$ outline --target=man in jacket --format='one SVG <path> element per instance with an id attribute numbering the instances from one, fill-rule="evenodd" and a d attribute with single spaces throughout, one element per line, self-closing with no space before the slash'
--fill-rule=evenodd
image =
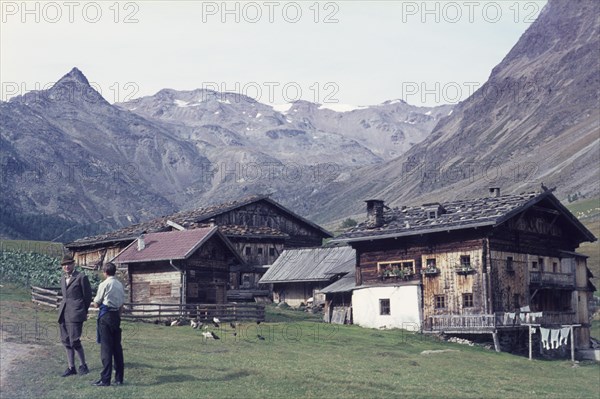
<path id="1" fill-rule="evenodd" d="M 62 300 L 59 309 L 59 320 L 61 340 L 66 350 L 68 365 L 68 369 L 61 375 L 64 377 L 77 374 L 75 367 L 75 352 L 78 356 L 80 361 L 79 374 L 87 374 L 89 371 L 85 359 L 84 350 L 80 340 L 83 328 L 83 322 L 87 319 L 88 309 L 92 300 L 92 292 L 90 283 L 87 276 L 75 270 L 75 264 L 74 259 L 70 256 L 65 256 L 61 262 L 64 273 L 61 279 Z"/>

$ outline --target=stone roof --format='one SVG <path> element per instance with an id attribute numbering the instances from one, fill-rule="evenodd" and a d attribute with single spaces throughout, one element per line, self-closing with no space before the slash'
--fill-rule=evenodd
<path id="1" fill-rule="evenodd" d="M 259 201 L 264 200 L 301 221 L 320 231 L 324 237 L 331 237 L 331 234 L 319 226 L 300 216 L 290 211 L 265 195 L 253 195 L 238 200 L 176 213 L 171 215 L 157 218 L 144 222 L 131 225 L 106 233 L 79 239 L 66 245 L 69 248 L 74 248 L 111 242 L 128 241 L 137 238 L 140 234 L 172 230 L 166 221 L 172 221 L 187 229 L 191 229 L 206 225 L 209 220 L 216 216 L 246 205 Z M 274 228 L 266 227 L 254 227 L 231 225 L 220 225 L 220 229 L 228 237 L 242 236 L 251 237 L 276 237 L 287 238 L 287 234 Z"/>
<path id="2" fill-rule="evenodd" d="M 593 234 L 586 229 L 548 190 L 541 193 L 529 193 L 453 201 L 441 203 L 432 203 L 408 207 L 384 209 L 384 217 L 383 224 L 379 227 L 372 227 L 366 221 L 360 224 L 337 237 L 331 241 L 342 242 L 361 241 L 367 239 L 379 239 L 430 233 L 486 226 L 494 226 L 502 223 L 518 213 L 546 199 L 552 202 L 575 227 L 579 229 L 587 240 L 595 240 Z M 430 217 L 430 212 L 439 210 L 437 217 Z"/>

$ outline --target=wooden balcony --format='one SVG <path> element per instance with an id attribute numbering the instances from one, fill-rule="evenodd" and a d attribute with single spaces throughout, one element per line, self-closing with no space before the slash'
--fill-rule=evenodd
<path id="1" fill-rule="evenodd" d="M 572 273 L 554 273 L 548 272 L 530 271 L 530 285 L 537 287 L 560 288 L 568 288 L 575 289 L 575 275 Z"/>
<path id="2" fill-rule="evenodd" d="M 462 315 L 440 315 L 432 316 L 424 320 L 423 332 L 438 332 L 462 334 L 474 334 L 489 333 L 501 329 L 521 328 L 529 324 L 553 325 L 557 326 L 571 324 L 575 323 L 575 312 L 541 312 L 542 315 L 534 318 L 529 316 L 528 313 L 523 313 L 519 316 L 502 312 L 492 314 Z"/>

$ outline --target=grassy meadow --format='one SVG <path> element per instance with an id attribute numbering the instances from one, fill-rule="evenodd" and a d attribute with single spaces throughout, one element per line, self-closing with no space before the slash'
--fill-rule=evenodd
<path id="1" fill-rule="evenodd" d="M 30 303 L 27 291 L 4 286 L 0 291 L 0 320 L 2 324 L 2 351 L 15 346 L 33 349 L 30 355 L 21 357 L 10 371 L 1 393 L 1 398 L 192 398 L 310 398 L 314 397 L 347 398 L 434 397 L 473 398 L 524 397 L 539 398 L 597 398 L 600 381 L 600 365 L 592 362 L 581 362 L 575 367 L 568 361 L 531 360 L 482 348 L 442 342 L 433 337 L 396 330 L 383 331 L 350 326 L 334 326 L 321 323 L 318 318 L 299 311 L 268 308 L 267 322 L 242 324 L 235 338 L 229 326 L 213 330 L 222 339 L 205 341 L 198 331 L 187 326 L 173 327 L 143 323 L 123 322 L 123 342 L 126 367 L 124 386 L 94 387 L 89 384 L 98 378 L 100 370 L 99 347 L 95 342 L 95 320 L 86 321 L 84 344 L 91 375 L 60 378 L 65 368 L 65 355 L 58 336 L 55 311 L 42 309 Z M 425 355 L 420 353 L 425 350 L 452 350 L 447 352 Z M 600 336 L 599 325 L 595 324 L 594 336 Z M 258 333 L 266 340 L 257 339 Z"/>

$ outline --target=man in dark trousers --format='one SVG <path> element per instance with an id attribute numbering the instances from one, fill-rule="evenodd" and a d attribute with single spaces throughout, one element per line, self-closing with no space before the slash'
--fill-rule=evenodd
<path id="1" fill-rule="evenodd" d="M 124 301 L 125 296 L 123 285 L 115 278 L 116 268 L 114 264 L 109 262 L 103 265 L 103 274 L 105 279 L 99 286 L 97 294 L 94 300 L 94 306 L 100 308 L 98 319 L 98 330 L 101 347 L 101 359 L 103 367 L 100 379 L 92 384 L 96 386 L 111 386 L 112 364 L 114 357 L 115 373 L 115 385 L 123 385 L 124 365 L 123 352 L 121 342 L 120 311 Z"/>
<path id="2" fill-rule="evenodd" d="M 80 361 L 79 374 L 87 374 L 89 370 L 86 364 L 84 352 L 80 339 L 82 334 L 83 322 L 87 319 L 88 311 L 92 298 L 92 290 L 87 276 L 75 270 L 75 264 L 74 260 L 71 256 L 67 255 L 62 258 L 61 265 L 64 273 L 61 279 L 62 300 L 59 309 L 59 320 L 61 340 L 66 350 L 68 363 L 68 369 L 61 375 L 64 377 L 77 374 L 75 367 L 75 352 L 78 356 Z"/>

